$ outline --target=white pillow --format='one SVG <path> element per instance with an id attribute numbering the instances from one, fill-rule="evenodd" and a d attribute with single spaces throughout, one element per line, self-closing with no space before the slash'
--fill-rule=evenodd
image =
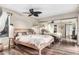
<path id="1" fill-rule="evenodd" d="M 18 36 L 22 36 L 22 33 L 18 33 Z"/>

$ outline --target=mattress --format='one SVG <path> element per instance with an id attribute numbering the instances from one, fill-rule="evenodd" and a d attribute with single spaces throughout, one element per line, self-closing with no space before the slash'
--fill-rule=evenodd
<path id="1" fill-rule="evenodd" d="M 51 41 L 53 42 L 54 40 L 52 36 L 48 35 L 19 35 L 21 36 L 17 36 L 16 39 L 17 40 L 21 41 L 22 42 L 33 44 L 36 46 L 40 46 L 42 44 L 47 43 Z"/>

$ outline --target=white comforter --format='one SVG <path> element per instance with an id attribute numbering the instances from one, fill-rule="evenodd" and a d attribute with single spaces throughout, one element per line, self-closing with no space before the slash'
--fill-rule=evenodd
<path id="1" fill-rule="evenodd" d="M 50 41 L 54 41 L 53 37 L 48 35 L 22 35 L 15 38 L 20 40 L 19 41 L 25 42 L 26 43 L 30 43 L 35 45 L 38 46 L 43 43 L 48 43 Z"/>

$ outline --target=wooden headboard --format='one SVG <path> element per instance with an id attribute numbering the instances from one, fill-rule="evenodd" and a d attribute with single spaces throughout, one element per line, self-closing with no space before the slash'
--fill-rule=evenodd
<path id="1" fill-rule="evenodd" d="M 17 32 L 27 32 L 27 29 L 16 28 L 15 30 L 15 34 Z"/>
<path id="2" fill-rule="evenodd" d="M 18 33 L 27 34 L 27 29 L 16 28 L 15 31 L 15 37 Z"/>
<path id="3" fill-rule="evenodd" d="M 15 37 L 16 35 L 16 34 L 21 33 L 25 35 L 26 34 L 36 34 L 33 29 L 26 29 L 20 28 L 16 28 L 15 31 Z"/>

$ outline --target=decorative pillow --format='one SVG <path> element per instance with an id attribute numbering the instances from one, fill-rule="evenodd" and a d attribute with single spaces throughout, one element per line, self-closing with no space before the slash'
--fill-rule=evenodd
<path id="1" fill-rule="evenodd" d="M 22 35 L 27 35 L 27 32 L 23 32 Z"/>
<path id="2" fill-rule="evenodd" d="M 22 33 L 18 33 L 18 36 L 22 36 Z"/>
<path id="3" fill-rule="evenodd" d="M 28 29 L 28 34 L 36 34 L 34 30 L 32 29 Z"/>

